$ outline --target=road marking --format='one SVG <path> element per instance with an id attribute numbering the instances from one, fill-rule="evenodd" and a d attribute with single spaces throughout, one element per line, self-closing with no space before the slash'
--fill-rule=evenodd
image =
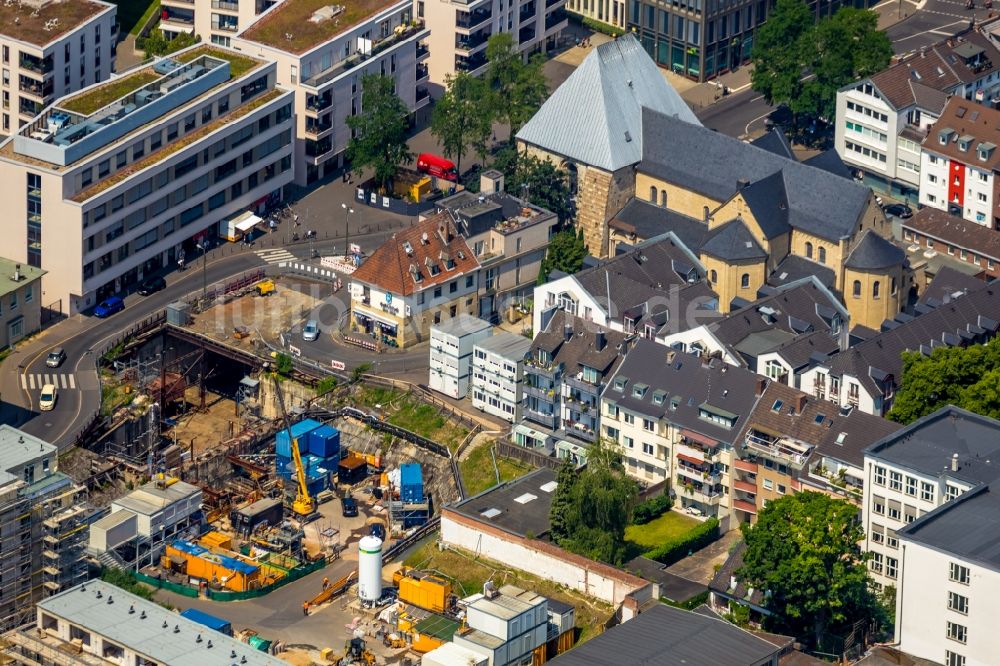
<path id="1" fill-rule="evenodd" d="M 28 379 L 26 374 L 22 374 L 21 377 L 21 384 L 22 390 L 27 390 L 27 383 Z"/>
<path id="2" fill-rule="evenodd" d="M 261 250 L 256 250 L 255 254 L 267 263 L 272 264 L 296 259 L 295 255 L 284 249 L 276 248 L 277 249 Z"/>
<path id="3" fill-rule="evenodd" d="M 75 376 L 71 374 L 70 376 L 69 374 L 69 387 L 70 389 L 74 389 L 76 388 L 75 383 Z"/>
<path id="4" fill-rule="evenodd" d="M 900 38 L 893 42 L 896 43 L 923 36 L 927 34 L 941 34 L 936 31 L 940 31 L 950 26 L 962 24 L 967 24 L 967 21 L 955 21 L 954 22 L 939 26 L 920 32 Z"/>
<path id="5" fill-rule="evenodd" d="M 29 389 L 34 390 L 35 388 L 35 376 L 36 375 L 33 374 L 29 375 Z"/>
<path id="6" fill-rule="evenodd" d="M 21 387 L 25 390 L 32 390 L 39 389 L 48 384 L 52 384 L 58 388 L 67 389 L 76 389 L 75 375 L 66 373 L 54 374 L 32 373 L 26 373 L 21 375 Z"/>

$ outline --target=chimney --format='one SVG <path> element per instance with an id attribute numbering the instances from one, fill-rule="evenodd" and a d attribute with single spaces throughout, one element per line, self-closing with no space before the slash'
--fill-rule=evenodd
<path id="1" fill-rule="evenodd" d="M 807 395 L 802 393 L 797 396 L 795 402 L 795 412 L 799 414 L 803 411 L 807 401 Z"/>
<path id="2" fill-rule="evenodd" d="M 607 344 L 606 335 L 604 331 L 600 330 L 595 333 L 595 346 L 597 351 L 603 351 Z"/>
<path id="3" fill-rule="evenodd" d="M 18 263 L 19 264 L 15 264 L 15 268 L 14 272 L 13 279 L 15 282 L 19 282 L 21 280 L 20 269 L 20 264 Z"/>
<path id="4" fill-rule="evenodd" d="M 957 472 L 959 468 L 959 462 L 957 453 L 953 453 L 951 460 L 951 464 L 950 468 L 952 472 Z"/>
<path id="5" fill-rule="evenodd" d="M 739 178 L 737 181 L 737 190 L 741 190 L 745 188 L 750 185 L 750 180 L 746 178 Z"/>
<path id="6" fill-rule="evenodd" d="M 676 351 L 672 349 L 667 352 L 667 365 L 672 364 L 676 355 Z"/>
<path id="7" fill-rule="evenodd" d="M 564 341 L 568 342 L 572 339 L 573 335 L 573 329 L 572 324 L 564 324 Z"/>

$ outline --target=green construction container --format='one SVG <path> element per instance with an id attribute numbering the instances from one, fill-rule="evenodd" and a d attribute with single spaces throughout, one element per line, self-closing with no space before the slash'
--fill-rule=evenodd
<path id="1" fill-rule="evenodd" d="M 269 651 L 273 641 L 255 635 L 249 638 L 248 643 L 250 646 L 260 651 L 267 652 Z"/>

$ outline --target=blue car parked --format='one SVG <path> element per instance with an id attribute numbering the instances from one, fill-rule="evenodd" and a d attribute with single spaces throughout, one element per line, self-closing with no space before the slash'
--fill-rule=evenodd
<path id="1" fill-rule="evenodd" d="M 111 296 L 95 307 L 94 315 L 99 318 L 106 318 L 124 309 L 125 305 L 123 299 L 118 296 Z"/>

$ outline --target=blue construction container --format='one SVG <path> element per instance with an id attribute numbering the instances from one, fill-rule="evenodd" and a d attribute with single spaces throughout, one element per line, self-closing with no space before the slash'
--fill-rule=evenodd
<path id="1" fill-rule="evenodd" d="M 324 425 L 308 433 L 308 449 L 309 453 L 324 459 L 339 457 L 340 449 L 340 431 L 329 425 Z"/>
<path id="2" fill-rule="evenodd" d="M 323 424 L 313 419 L 307 419 L 297 422 L 291 426 L 292 435 L 298 442 L 300 454 L 306 454 L 308 447 L 308 434 L 314 430 L 322 426 Z M 288 458 L 292 458 L 291 449 L 291 442 L 289 438 L 287 429 L 282 428 L 276 435 L 276 455 Z"/>
<path id="3" fill-rule="evenodd" d="M 307 487 L 310 494 L 314 497 L 320 493 L 330 488 L 330 474 L 317 474 L 315 475 L 308 475 L 307 482 Z"/>
<path id="4" fill-rule="evenodd" d="M 401 464 L 400 471 L 400 499 L 404 502 L 423 502 L 424 495 L 421 466 L 416 463 Z"/>
<path id="5" fill-rule="evenodd" d="M 180 613 L 181 616 L 190 620 L 231 637 L 233 636 L 233 631 L 232 624 L 227 620 L 203 612 L 194 608 L 190 608 Z"/>
<path id="6" fill-rule="evenodd" d="M 290 458 L 282 455 L 276 455 L 276 473 L 283 478 L 289 478 L 294 469 L 294 467 Z"/>

